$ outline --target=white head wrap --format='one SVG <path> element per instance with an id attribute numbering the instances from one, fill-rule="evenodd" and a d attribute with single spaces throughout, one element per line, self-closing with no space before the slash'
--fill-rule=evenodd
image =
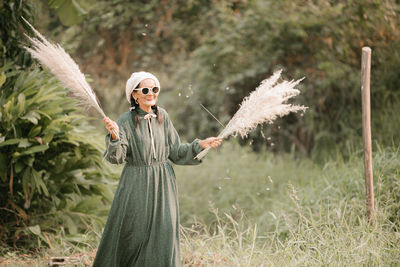
<path id="1" fill-rule="evenodd" d="M 126 87 L 126 97 L 129 103 L 130 101 L 130 97 L 133 90 L 134 89 L 137 87 L 140 82 L 146 79 L 153 79 L 156 84 L 156 86 L 160 88 L 160 84 L 157 78 L 152 74 L 148 72 L 142 72 L 144 71 L 140 72 L 136 72 L 132 73 L 131 77 L 127 80 Z"/>

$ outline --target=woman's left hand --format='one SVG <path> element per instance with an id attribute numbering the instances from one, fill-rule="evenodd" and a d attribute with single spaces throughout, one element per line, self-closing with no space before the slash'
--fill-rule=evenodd
<path id="1" fill-rule="evenodd" d="M 204 149 L 208 147 L 216 148 L 217 147 L 222 144 L 222 138 L 216 137 L 209 137 L 209 138 L 202 140 L 199 142 L 201 147 Z"/>

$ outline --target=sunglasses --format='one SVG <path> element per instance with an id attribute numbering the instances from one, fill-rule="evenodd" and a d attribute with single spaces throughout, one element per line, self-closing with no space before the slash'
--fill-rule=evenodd
<path id="1" fill-rule="evenodd" d="M 143 87 L 145 88 L 132 89 L 138 91 L 140 90 L 142 93 L 143 94 L 145 95 L 149 93 L 151 89 L 154 94 L 158 94 L 160 90 L 160 88 L 159 87 L 155 87 L 151 88 Z"/>

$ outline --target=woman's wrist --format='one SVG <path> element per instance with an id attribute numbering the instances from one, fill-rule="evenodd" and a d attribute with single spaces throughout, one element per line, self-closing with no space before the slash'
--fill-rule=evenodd
<path id="1" fill-rule="evenodd" d="M 207 147 L 204 147 L 204 140 L 199 140 L 199 144 L 202 149 L 205 149 Z"/>

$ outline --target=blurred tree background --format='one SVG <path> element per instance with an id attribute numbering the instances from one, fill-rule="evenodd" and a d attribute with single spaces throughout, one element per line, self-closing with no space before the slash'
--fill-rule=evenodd
<path id="1" fill-rule="evenodd" d="M 313 1 L 267 1 L 263 0 L 183 1 L 125 1 L 97 1 L 88 7 L 84 22 L 67 29 L 62 26 L 48 27 L 80 62 L 84 72 L 92 75 L 96 89 L 107 111 L 116 117 L 129 107 L 124 97 L 125 82 L 133 71 L 144 70 L 153 72 L 160 77 L 163 89 L 159 102 L 171 113 L 179 132 L 188 139 L 216 135 L 221 129 L 218 123 L 201 108 L 200 104 L 204 105 L 225 124 L 235 112 L 241 100 L 276 69 L 283 68 L 286 79 L 306 78 L 300 87 L 302 94 L 296 101 L 311 108 L 303 116 L 299 114 L 288 116 L 272 125 L 260 128 L 240 143 L 250 143 L 255 151 L 266 145 L 275 151 L 288 151 L 294 148 L 302 154 L 315 157 L 326 157 L 334 150 L 355 146 L 359 148 L 361 132 L 360 71 L 362 46 L 372 47 L 372 107 L 373 139 L 383 145 L 399 144 L 399 108 L 400 76 L 399 3 L 395 1 L 356 0 L 336 1 L 329 0 Z M 262 136 L 272 137 L 268 143 Z"/>
<path id="2" fill-rule="evenodd" d="M 199 104 L 204 105 L 225 124 L 236 111 L 240 102 L 266 78 L 279 68 L 283 68 L 285 79 L 306 78 L 299 87 L 302 93 L 295 101 L 309 107 L 305 115 L 293 114 L 279 120 L 273 125 L 261 126 L 245 140 L 240 140 L 241 144 L 250 144 L 255 152 L 266 148 L 276 152 L 293 151 L 319 160 L 349 148 L 359 149 L 361 145 L 361 115 L 360 82 L 361 48 L 369 45 L 372 49 L 372 79 L 371 88 L 373 141 L 382 146 L 398 145 L 400 140 L 400 38 L 399 1 L 393 0 L 321 0 L 317 1 L 295 0 L 272 1 L 262 0 L 172 0 L 133 1 L 111 0 L 107 1 L 83 0 L 16 1 L 8 0 L 0 3 L 1 39 L 0 47 L 1 71 L 1 133 L 0 137 L 2 188 L 1 206 L 19 212 L 28 200 L 29 191 L 23 181 L 24 169 L 29 168 L 35 171 L 49 170 L 39 175 L 51 185 L 52 169 L 57 163 L 48 162 L 51 166 L 36 165 L 28 157 L 16 170 L 14 157 L 34 145 L 35 137 L 47 138 L 59 136 L 68 140 L 78 131 L 83 136 L 87 127 L 82 118 L 64 121 L 74 126 L 46 132 L 46 116 L 57 118 L 64 113 L 80 113 L 69 105 L 47 116 L 47 111 L 30 113 L 30 109 L 18 111 L 18 106 L 34 94 L 22 96 L 27 81 L 33 80 L 37 92 L 43 87 L 58 91 L 61 97 L 67 93 L 44 71 L 39 68 L 22 48 L 27 42 L 22 34 L 31 32 L 19 17 L 23 15 L 51 40 L 60 43 L 78 63 L 84 73 L 90 76 L 94 88 L 106 113 L 116 120 L 119 115 L 130 107 L 125 98 L 125 83 L 132 72 L 143 70 L 152 72 L 161 79 L 162 89 L 159 102 L 169 112 L 182 139 L 203 138 L 220 133 L 221 127 Z M 101 149 L 83 141 L 66 142 L 61 148 L 49 139 L 49 145 L 33 150 L 36 156 L 51 158 L 58 152 L 74 156 L 65 160 L 72 160 L 91 151 L 94 160 L 73 167 L 83 171 L 84 179 L 72 177 L 65 186 L 77 194 L 70 211 L 79 204 L 82 196 L 106 200 L 107 193 L 86 182 L 106 179 L 101 175 L 104 171 L 98 161 Z M 64 210 L 66 203 L 49 199 L 39 180 L 36 193 L 55 204 L 54 209 Z M 21 229 L 34 226 L 17 214 L 15 226 Z M 6 102 L 17 110 L 10 112 L 17 126 L 11 126 L 11 117 L 6 117 Z M 8 191 L 12 175 L 17 183 L 14 196 Z M 36 125 L 42 126 L 36 135 L 27 130 Z M 8 235 L 16 231 L 4 228 L 0 230 Z M 99 133 L 105 133 L 100 122 L 96 125 Z M 49 103 L 44 102 L 42 108 L 38 103 L 33 109 L 45 108 Z M 37 203 L 39 212 L 43 212 L 39 198 Z M 90 172 L 90 166 L 96 166 L 94 172 Z M 65 189 L 60 184 L 56 191 Z"/>

